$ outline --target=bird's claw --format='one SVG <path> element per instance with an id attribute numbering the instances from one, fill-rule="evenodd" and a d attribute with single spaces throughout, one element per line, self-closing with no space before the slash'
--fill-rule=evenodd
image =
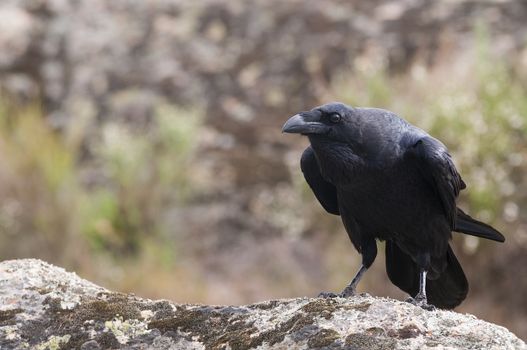
<path id="1" fill-rule="evenodd" d="M 436 307 L 434 305 L 428 304 L 426 298 L 420 298 L 416 296 L 416 298 L 409 297 L 409 298 L 405 300 L 407 302 L 412 304 L 413 305 L 418 306 L 425 310 L 430 311 L 435 311 L 436 309 Z"/>
<path id="2" fill-rule="evenodd" d="M 323 292 L 319 293 L 318 297 L 323 298 L 337 298 L 335 297 L 346 298 L 351 297 L 356 295 L 355 289 L 345 288 L 342 292 L 338 294 L 330 292 Z"/>
<path id="3" fill-rule="evenodd" d="M 336 293 L 328 292 L 322 292 L 318 294 L 319 299 L 320 298 L 335 298 L 341 296 L 337 294 Z"/>
<path id="4" fill-rule="evenodd" d="M 341 297 L 346 298 L 351 297 L 356 295 L 356 292 L 354 287 L 348 286 L 338 295 Z"/>

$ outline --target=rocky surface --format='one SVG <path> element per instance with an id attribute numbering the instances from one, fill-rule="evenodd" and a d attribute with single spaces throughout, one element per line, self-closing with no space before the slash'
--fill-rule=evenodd
<path id="1" fill-rule="evenodd" d="M 73 274 L 37 259 L 3 261 L 0 265 L 0 349 L 7 349 L 148 349 L 238 349 L 261 348 L 285 349 L 292 348 L 331 349 L 421 349 L 425 348 L 500 349 L 527 349 L 526 344 L 504 328 L 478 319 L 473 316 L 447 311 L 427 311 L 404 302 L 364 295 L 348 299 L 305 298 L 273 300 L 246 306 L 216 306 L 177 304 L 164 300 L 150 300 L 110 291 L 82 279 Z"/>

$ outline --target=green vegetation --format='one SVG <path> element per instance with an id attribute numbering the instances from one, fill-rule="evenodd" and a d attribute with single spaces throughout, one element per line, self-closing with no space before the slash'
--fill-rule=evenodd
<path id="1" fill-rule="evenodd" d="M 3 257 L 26 255 L 28 251 L 44 257 L 55 256 L 57 260 L 72 259 L 86 242 L 95 253 L 110 254 L 119 256 L 136 255 L 140 253 L 140 249 L 146 239 L 156 241 L 159 249 L 151 253 L 165 261 L 170 260 L 165 244 L 168 230 L 159 219 L 164 210 L 189 198 L 193 190 L 188 164 L 194 149 L 196 131 L 201 123 L 200 113 L 195 110 L 183 110 L 167 105 L 159 106 L 155 116 L 156 126 L 142 136 L 121 126 L 109 124 L 104 126 L 103 139 L 94 152 L 93 159 L 81 163 L 81 147 L 71 145 L 61 133 L 52 129 L 37 104 L 26 106 L 13 106 L 4 100 L 0 105 L 0 190 L 2 201 L 0 208 L 0 239 L 7 240 L 14 238 L 20 242 L 17 246 L 20 251 L 2 251 Z M 83 184 L 85 171 L 95 169 L 102 174 L 95 184 Z"/>
<path id="2" fill-rule="evenodd" d="M 101 163 L 101 167 L 106 175 L 105 180 L 106 184 L 87 193 L 83 201 L 84 205 L 83 229 L 97 249 L 107 249 L 108 251 L 134 254 L 138 253 L 141 241 L 147 237 L 164 238 L 167 234 L 159 218 L 164 211 L 189 197 L 192 192 L 191 174 L 189 172 L 189 163 L 195 141 L 196 131 L 201 121 L 199 112 L 179 109 L 172 106 L 161 105 L 155 115 L 155 126 L 144 135 L 135 134 L 131 131 L 124 129 L 122 125 L 110 124 L 105 127 L 101 144 L 96 149 L 95 156 Z"/>
<path id="3" fill-rule="evenodd" d="M 72 228 L 68 213 L 75 212 L 75 201 L 77 190 L 75 174 L 74 155 L 44 120 L 40 108 L 36 104 L 24 107 L 14 106 L 3 103 L 0 109 L 0 171 L 0 196 L 2 200 L 0 207 L 0 236 L 2 240 L 16 240 L 22 243 L 14 246 L 2 243 L 2 247 L 10 247 L 10 251 L 2 251 L 4 257 L 39 250 L 45 254 L 56 255 L 65 248 L 65 237 L 70 236 Z"/>

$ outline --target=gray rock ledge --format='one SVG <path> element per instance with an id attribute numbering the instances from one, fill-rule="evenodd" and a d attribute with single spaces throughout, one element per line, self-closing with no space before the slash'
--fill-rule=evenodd
<path id="1" fill-rule="evenodd" d="M 480 320 L 473 316 L 446 311 L 426 311 L 407 303 L 385 298 L 362 296 L 346 299 L 299 298 L 267 301 L 247 306 L 216 306 L 177 304 L 164 300 L 151 300 L 107 290 L 62 269 L 35 259 L 3 261 L 0 265 L 0 349 L 80 349 L 84 350 L 109 349 L 307 349 L 527 349 L 526 344 L 505 328 Z"/>

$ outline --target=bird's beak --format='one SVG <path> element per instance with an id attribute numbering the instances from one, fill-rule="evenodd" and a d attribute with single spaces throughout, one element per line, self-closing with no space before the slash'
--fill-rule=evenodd
<path id="1" fill-rule="evenodd" d="M 296 114 L 289 119 L 284 125 L 281 132 L 290 133 L 297 133 L 306 135 L 313 134 L 321 134 L 327 132 L 328 126 L 320 122 L 316 121 L 312 121 L 309 115 L 305 114 Z"/>

